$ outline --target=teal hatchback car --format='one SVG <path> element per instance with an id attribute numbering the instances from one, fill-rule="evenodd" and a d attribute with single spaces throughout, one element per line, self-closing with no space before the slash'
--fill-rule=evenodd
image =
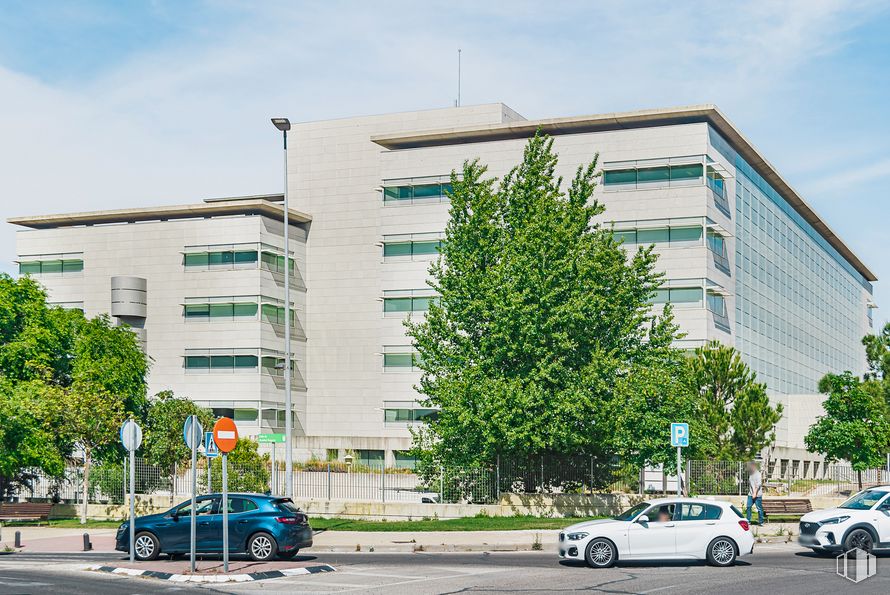
<path id="1" fill-rule="evenodd" d="M 228 494 L 229 552 L 233 554 L 246 554 L 256 561 L 293 558 L 301 549 L 312 547 L 312 530 L 307 517 L 289 498 L 247 493 Z M 162 553 L 174 557 L 190 552 L 191 499 L 163 513 L 135 518 L 135 557 L 141 561 L 154 560 Z M 223 552 L 221 494 L 200 495 L 196 500 L 196 551 L 203 554 Z M 116 537 L 116 550 L 129 553 L 129 521 L 120 524 Z"/>

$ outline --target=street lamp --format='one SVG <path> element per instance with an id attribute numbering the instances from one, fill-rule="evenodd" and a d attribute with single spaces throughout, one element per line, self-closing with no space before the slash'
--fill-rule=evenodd
<path id="1" fill-rule="evenodd" d="M 271 118 L 273 125 L 283 134 L 284 164 L 283 220 L 284 228 L 284 304 L 285 348 L 284 352 L 285 400 L 286 415 L 285 420 L 285 458 L 286 462 L 285 479 L 285 496 L 293 499 L 293 450 L 292 446 L 293 420 L 293 414 L 291 396 L 291 350 L 290 327 L 290 288 L 289 225 L 287 159 L 287 132 L 292 128 L 288 118 Z"/>

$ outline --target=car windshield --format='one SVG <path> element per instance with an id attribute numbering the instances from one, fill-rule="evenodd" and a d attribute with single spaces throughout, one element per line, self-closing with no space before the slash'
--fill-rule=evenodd
<path id="1" fill-rule="evenodd" d="M 613 519 L 623 521 L 630 521 L 640 514 L 642 511 L 647 509 L 650 505 L 646 502 L 642 502 L 618 515 L 614 516 Z"/>
<path id="2" fill-rule="evenodd" d="M 855 495 L 841 505 L 840 508 L 858 510 L 869 510 L 889 493 L 885 491 L 871 490 L 866 490 Z"/>

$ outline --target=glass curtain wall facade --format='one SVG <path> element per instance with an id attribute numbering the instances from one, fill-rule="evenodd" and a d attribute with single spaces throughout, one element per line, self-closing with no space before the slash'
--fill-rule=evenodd
<path id="1" fill-rule="evenodd" d="M 862 309 L 862 290 L 872 292 L 872 285 L 825 241 L 721 136 L 710 129 L 710 144 L 736 167 L 734 216 L 736 235 L 735 273 L 736 285 L 735 344 L 759 378 L 774 391 L 787 394 L 818 393 L 817 384 L 826 372 L 862 369 L 864 356 L 860 344 L 864 328 L 857 315 Z"/>

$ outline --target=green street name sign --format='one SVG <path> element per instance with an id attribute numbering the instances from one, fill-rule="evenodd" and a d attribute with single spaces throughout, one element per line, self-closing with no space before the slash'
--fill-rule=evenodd
<path id="1" fill-rule="evenodd" d="M 281 433 L 263 433 L 258 435 L 258 443 L 285 443 L 285 434 Z"/>

